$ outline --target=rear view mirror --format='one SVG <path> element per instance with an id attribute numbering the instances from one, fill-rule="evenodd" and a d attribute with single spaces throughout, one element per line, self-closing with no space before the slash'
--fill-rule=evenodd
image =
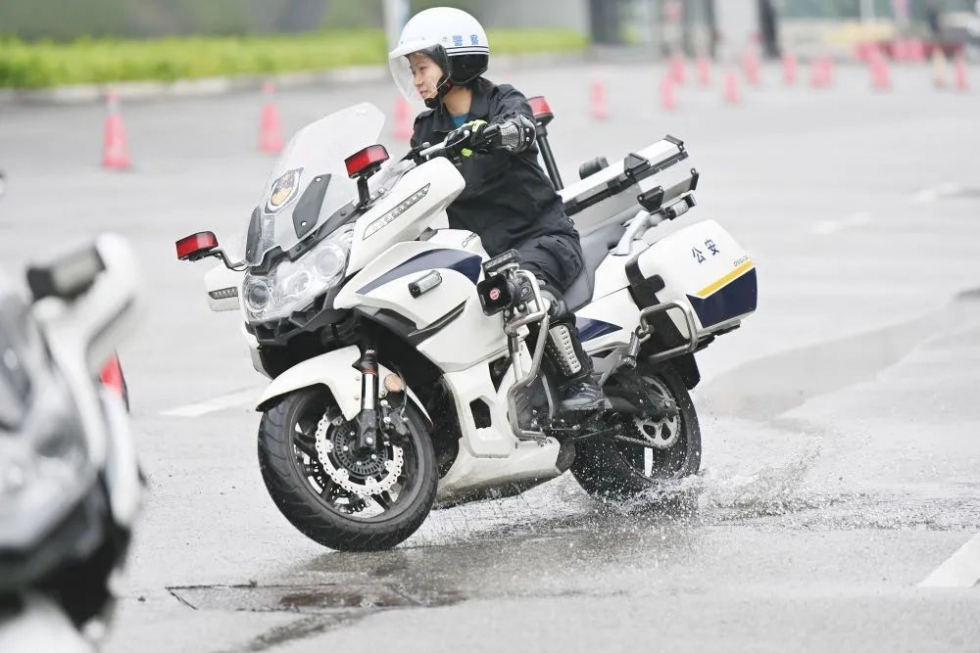
<path id="1" fill-rule="evenodd" d="M 184 261 L 196 261 L 204 257 L 216 255 L 215 251 L 219 245 L 216 237 L 213 232 L 200 232 L 186 237 L 176 242 L 177 258 Z"/>
<path id="2" fill-rule="evenodd" d="M 5 184 L 6 186 L 5 178 L 2 172 L 0 172 L 0 197 L 4 196 L 5 190 Z"/>
<path id="3" fill-rule="evenodd" d="M 61 256 L 50 264 L 29 267 L 27 271 L 27 282 L 35 301 L 54 296 L 64 299 L 72 299 L 86 292 L 94 283 L 98 275 L 105 270 L 104 262 L 95 246 L 88 246 Z"/>

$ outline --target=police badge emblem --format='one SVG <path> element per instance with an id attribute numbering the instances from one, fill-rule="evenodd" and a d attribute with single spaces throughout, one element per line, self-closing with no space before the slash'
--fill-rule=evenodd
<path id="1" fill-rule="evenodd" d="M 274 182 L 266 206 L 266 213 L 275 213 L 291 202 L 295 198 L 299 191 L 302 168 L 288 170 Z"/>

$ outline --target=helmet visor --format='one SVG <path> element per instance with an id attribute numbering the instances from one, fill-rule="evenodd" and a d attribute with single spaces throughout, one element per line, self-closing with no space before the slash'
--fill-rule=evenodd
<path id="1" fill-rule="evenodd" d="M 420 107 L 424 107 L 424 98 L 415 85 L 409 55 L 420 53 L 430 57 L 442 71 L 442 75 L 438 81 L 430 83 L 428 87 L 421 90 L 431 93 L 435 93 L 440 85 L 448 79 L 451 73 L 450 64 L 444 48 L 438 43 L 434 41 L 415 41 L 395 49 L 389 55 L 389 64 L 392 76 L 397 87 L 410 102 Z"/>

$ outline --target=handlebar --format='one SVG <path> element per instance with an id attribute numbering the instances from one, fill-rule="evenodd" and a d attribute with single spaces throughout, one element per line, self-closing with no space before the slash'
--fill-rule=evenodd
<path id="1" fill-rule="evenodd" d="M 450 145 L 447 138 L 440 143 L 418 151 L 416 156 L 426 159 L 446 153 L 455 153 L 459 150 L 463 149 L 462 143 L 455 145 Z M 492 143 L 499 134 L 500 130 L 500 125 L 489 125 L 480 133 L 480 140 L 476 147 Z"/>
<path id="2" fill-rule="evenodd" d="M 447 144 L 448 138 L 439 144 L 419 151 L 417 156 L 424 158 L 429 158 L 436 155 L 440 154 L 447 149 Z"/>

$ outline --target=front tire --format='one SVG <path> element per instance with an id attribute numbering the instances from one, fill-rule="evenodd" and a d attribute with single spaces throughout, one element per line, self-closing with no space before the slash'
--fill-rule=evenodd
<path id="1" fill-rule="evenodd" d="M 288 395 L 264 414 L 259 428 L 258 451 L 261 472 L 269 493 L 280 512 L 301 532 L 324 546 L 341 551 L 376 551 L 392 548 L 412 535 L 426 518 L 434 502 L 438 480 L 438 471 L 427 423 L 410 401 L 405 412 L 410 434 L 399 446 L 385 439 L 384 450 L 378 452 L 387 467 L 375 466 L 376 475 L 364 474 L 364 485 L 381 483 L 390 489 L 370 495 L 358 483 L 357 464 L 376 465 L 369 460 L 361 464 L 337 444 L 349 436 L 343 429 L 349 428 L 328 391 L 322 388 L 309 388 Z M 346 463 L 352 470 L 341 472 Z"/>
<path id="2" fill-rule="evenodd" d="M 571 470 L 577 481 L 591 495 L 599 498 L 622 500 L 666 490 L 669 485 L 699 472 L 701 456 L 701 438 L 697 414 L 686 386 L 677 371 L 669 365 L 654 367 L 642 364 L 637 372 L 647 386 L 669 395 L 678 406 L 678 414 L 674 419 L 648 423 L 623 416 L 618 417 L 628 428 L 632 427 L 631 438 L 650 440 L 654 446 L 647 446 L 610 438 L 586 440 L 576 444 L 576 454 Z M 669 448 L 664 448 L 664 442 L 672 440 Z M 668 435 L 667 428 L 677 429 Z"/>

